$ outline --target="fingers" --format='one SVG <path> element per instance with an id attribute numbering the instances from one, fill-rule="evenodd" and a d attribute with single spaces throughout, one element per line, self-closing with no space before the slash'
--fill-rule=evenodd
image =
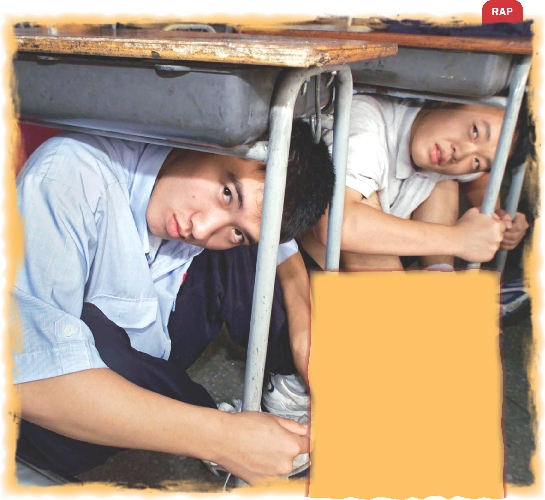
<path id="1" fill-rule="evenodd" d="M 495 214 L 498 215 L 500 220 L 504 222 L 505 225 L 507 230 L 511 229 L 512 225 L 513 225 L 511 215 L 510 217 L 509 213 L 502 209 L 498 209 Z"/>
<path id="2" fill-rule="evenodd" d="M 507 214 L 506 213 L 506 217 L 501 217 L 501 220 L 504 224 L 507 231 L 513 227 L 512 221 L 509 215 Z"/>
<path id="3" fill-rule="evenodd" d="M 511 227 L 508 227 L 503 236 L 503 240 L 500 248 L 504 250 L 511 250 L 515 248 L 521 241 L 525 235 L 529 225 L 524 214 L 520 213 L 517 213 L 512 221 Z"/>
<path id="4" fill-rule="evenodd" d="M 308 424 L 300 424 L 293 420 L 277 417 L 277 421 L 283 428 L 292 433 L 297 435 L 296 438 L 297 443 L 299 444 L 300 450 L 298 454 L 304 453 L 308 453 L 311 451 L 312 445 L 311 441 L 308 435 L 309 431 L 309 427 Z"/>
<path id="5" fill-rule="evenodd" d="M 505 250 L 510 250 L 514 248 L 519 244 L 523 237 L 525 233 L 516 231 L 517 232 L 505 232 L 501 245 L 501 248 Z"/>
<path id="6" fill-rule="evenodd" d="M 513 227 L 520 231 L 523 236 L 528 229 L 529 227 L 529 224 L 526 218 L 525 214 L 517 212 L 514 219 L 513 220 Z"/>
<path id="7" fill-rule="evenodd" d="M 280 426 L 289 431 L 295 434 L 302 436 L 306 436 L 308 433 L 308 425 L 304 424 L 300 424 L 294 420 L 278 417 L 277 416 L 277 420 Z"/>
<path id="8" fill-rule="evenodd" d="M 219 451 L 223 456 L 213 459 L 229 471 L 250 484 L 256 484 L 285 475 L 292 471 L 294 458 L 301 454 L 311 452 L 311 441 L 307 435 L 308 427 L 291 420 L 260 412 L 242 412 L 229 415 L 233 421 L 231 425 L 234 430 L 234 447 Z"/>
<path id="9" fill-rule="evenodd" d="M 499 249 L 509 251 L 514 249 L 517 245 L 515 244 L 504 242 L 502 242 Z"/>
<path id="10" fill-rule="evenodd" d="M 309 437 L 307 436 L 301 436 L 299 440 L 300 450 L 300 454 L 303 453 L 310 453 L 312 450 L 312 443 Z"/>

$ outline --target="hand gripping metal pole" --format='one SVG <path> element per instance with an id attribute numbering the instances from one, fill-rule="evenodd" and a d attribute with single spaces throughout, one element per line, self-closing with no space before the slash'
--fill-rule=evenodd
<path id="1" fill-rule="evenodd" d="M 270 114 L 270 131 L 261 227 L 261 233 L 257 258 L 257 268 L 253 300 L 242 409 L 252 411 L 259 411 L 261 398 L 268 336 L 275 278 L 278 248 L 286 178 L 287 164 L 295 101 L 300 88 L 305 80 L 317 74 L 324 72 L 338 71 L 343 82 L 341 92 L 343 96 L 351 95 L 351 84 L 350 69 L 346 66 L 330 66 L 325 68 L 293 69 L 285 72 L 278 83 Z M 344 179 L 339 175 L 336 181 L 343 186 L 344 195 Z M 344 104 L 340 113 L 345 114 L 349 108 Z"/>
<path id="2" fill-rule="evenodd" d="M 498 198 L 503 177 L 520 108 L 525 89 L 531 63 L 531 56 L 525 56 L 518 62 L 514 68 L 511 80 L 505 115 L 502 126 L 499 139 L 498 146 L 494 159 L 489 180 L 482 205 L 481 212 L 492 217 L 494 213 L 495 205 Z M 480 268 L 480 263 L 470 263 L 467 269 L 476 269 Z"/>
<path id="3" fill-rule="evenodd" d="M 513 169 L 512 177 L 509 192 L 507 197 L 505 210 L 509 213 L 512 220 L 515 217 L 517 210 L 523 185 L 526 168 L 526 162 Z M 501 273 L 503 273 L 507 256 L 507 250 L 500 250 L 497 259 L 497 270 Z"/>

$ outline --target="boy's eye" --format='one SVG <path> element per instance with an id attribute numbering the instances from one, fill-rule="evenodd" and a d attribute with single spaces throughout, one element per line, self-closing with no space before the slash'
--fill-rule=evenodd
<path id="1" fill-rule="evenodd" d="M 231 202 L 232 198 L 232 194 L 230 189 L 226 186 L 224 186 L 222 193 L 225 203 L 228 204 Z"/>
<path id="2" fill-rule="evenodd" d="M 480 160 L 477 158 L 475 158 L 474 161 L 474 169 L 478 171 L 480 168 Z"/>
<path id="3" fill-rule="evenodd" d="M 472 135 L 473 139 L 477 139 L 479 135 L 478 129 L 476 125 L 473 125 L 472 131 Z"/>
<path id="4" fill-rule="evenodd" d="M 235 237 L 235 241 L 240 244 L 244 242 L 244 237 L 243 233 L 239 230 L 237 229 L 233 229 L 233 232 Z"/>

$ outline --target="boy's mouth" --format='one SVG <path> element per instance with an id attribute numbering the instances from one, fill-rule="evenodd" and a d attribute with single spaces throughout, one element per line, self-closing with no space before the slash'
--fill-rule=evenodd
<path id="1" fill-rule="evenodd" d="M 185 230 L 180 224 L 177 219 L 175 215 L 173 215 L 169 222 L 167 227 L 167 231 L 171 239 L 179 239 L 187 241 L 191 234 L 191 230 Z"/>
<path id="2" fill-rule="evenodd" d="M 431 159 L 433 165 L 440 166 L 444 163 L 445 159 L 445 154 L 441 147 L 437 144 L 434 144 L 430 155 Z"/>
<path id="3" fill-rule="evenodd" d="M 177 239 L 181 237 L 179 224 L 178 223 L 176 217 L 173 215 L 168 222 L 167 227 L 167 232 L 170 238 L 173 239 Z"/>

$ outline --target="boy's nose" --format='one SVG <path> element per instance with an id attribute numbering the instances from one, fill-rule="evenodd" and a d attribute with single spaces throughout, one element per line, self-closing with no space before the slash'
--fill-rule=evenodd
<path id="1" fill-rule="evenodd" d="M 474 155 L 477 151 L 477 145 L 471 142 L 462 142 L 458 146 L 454 148 L 454 156 L 457 161 L 464 159 L 470 155 Z"/>
<path id="2" fill-rule="evenodd" d="M 219 211 L 213 211 L 215 212 L 202 213 L 197 215 L 192 218 L 192 234 L 195 239 L 201 241 L 206 241 L 223 227 L 227 224 L 226 218 L 227 216 Z"/>

